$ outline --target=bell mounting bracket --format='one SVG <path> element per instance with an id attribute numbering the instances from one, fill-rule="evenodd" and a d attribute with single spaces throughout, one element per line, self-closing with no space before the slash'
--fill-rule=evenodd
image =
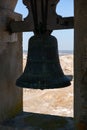
<path id="1" fill-rule="evenodd" d="M 26 18 L 23 19 L 25 20 L 19 21 L 11 20 L 8 28 L 8 31 L 12 33 L 17 32 L 26 32 L 33 31 L 37 33 L 43 33 L 47 31 L 47 30 L 52 31 L 50 30 L 66 29 L 70 29 L 74 28 L 74 17 L 63 17 L 59 15 L 57 15 L 55 10 L 57 5 L 60 0 L 23 0 L 23 4 L 27 7 L 29 13 L 28 14 Z"/>

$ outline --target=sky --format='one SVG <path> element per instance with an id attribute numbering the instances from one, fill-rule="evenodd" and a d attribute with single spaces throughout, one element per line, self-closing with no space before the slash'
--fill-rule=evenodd
<path id="1" fill-rule="evenodd" d="M 73 50 L 74 36 L 74 30 L 72 29 L 67 29 L 63 30 L 54 30 L 52 33 L 52 35 L 56 37 L 58 42 L 58 49 L 61 50 Z M 63 17 L 64 17 L 74 16 L 74 0 L 59 0 L 61 1 L 57 4 L 56 9 L 56 13 L 62 16 Z M 28 11 L 26 7 L 22 2 L 22 0 L 18 0 L 18 2 L 15 9 L 15 12 L 22 14 L 23 18 L 24 18 L 28 15 Z M 28 50 L 28 42 L 29 38 L 33 35 L 33 32 L 23 32 L 23 50 Z"/>

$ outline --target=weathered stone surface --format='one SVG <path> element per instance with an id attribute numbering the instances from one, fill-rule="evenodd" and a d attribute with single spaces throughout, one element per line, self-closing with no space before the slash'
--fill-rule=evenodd
<path id="1" fill-rule="evenodd" d="M 86 130 L 87 129 L 87 2 L 86 0 L 82 1 L 84 0 L 75 0 L 75 46 L 74 47 L 75 51 L 75 58 L 73 59 L 75 59 L 74 63 L 75 61 L 74 71 L 75 79 L 74 77 L 75 83 L 75 113 L 76 125 L 77 125 L 79 130 L 84 130 L 82 129 Z M 85 125 L 86 127 L 84 127 Z M 77 128 L 75 129 L 77 130 Z"/>
<path id="2" fill-rule="evenodd" d="M 0 125 L 1 130 L 74 130 L 74 125 L 73 118 L 69 117 L 56 116 L 43 114 L 36 113 L 32 113 L 24 112 L 22 113 L 14 118 L 13 118 L 10 120 L 8 120 L 2 123 L 1 127 Z"/>
<path id="3" fill-rule="evenodd" d="M 16 18 L 17 20 L 21 20 L 21 16 L 17 14 L 12 12 L 9 10 L 1 9 L 0 7 L 0 18 L 1 16 L 0 23 L 0 121 L 3 121 L 5 119 L 10 118 L 15 115 L 19 112 L 22 111 L 22 89 L 18 88 L 15 86 L 15 82 L 17 78 L 20 74 L 22 71 L 22 37 L 21 32 L 19 35 L 18 33 L 10 34 L 6 29 L 8 21 L 8 17 L 12 18 Z"/>
<path id="4" fill-rule="evenodd" d="M 12 20 L 20 21 L 22 18 L 22 16 L 16 13 L 13 13 L 13 12 L 9 10 L 5 10 L 1 8 L 0 9 L 0 42 L 11 42 L 9 43 L 13 42 L 17 42 L 18 40 L 17 36 L 18 38 L 17 33 L 10 33 L 9 26 L 9 25 Z"/>
<path id="5" fill-rule="evenodd" d="M 14 9 L 16 5 L 18 0 L 0 0 L 0 8 L 7 9 L 14 10 Z"/>

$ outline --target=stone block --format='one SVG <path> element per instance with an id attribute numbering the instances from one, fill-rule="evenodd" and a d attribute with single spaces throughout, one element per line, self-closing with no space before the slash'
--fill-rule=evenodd
<path id="1" fill-rule="evenodd" d="M 8 18 L 12 18 L 19 20 L 21 20 L 21 15 L 14 13 L 9 10 L 1 9 L 0 7 L 0 17 L 2 17 L 2 19 L 0 19 L 0 122 L 8 118 L 10 118 L 14 116 L 21 111 L 22 111 L 22 105 L 23 107 L 22 100 L 22 89 L 15 86 L 15 82 L 19 75 L 21 74 L 22 70 L 22 35 L 21 33 L 17 33 L 11 34 L 7 31 Z"/>

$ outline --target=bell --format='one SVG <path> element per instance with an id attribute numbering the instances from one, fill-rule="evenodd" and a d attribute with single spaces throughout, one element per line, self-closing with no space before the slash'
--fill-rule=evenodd
<path id="1" fill-rule="evenodd" d="M 69 80 L 67 76 L 65 76 L 61 68 L 59 60 L 58 53 L 57 41 L 55 37 L 50 35 L 42 35 L 38 36 L 34 36 L 30 38 L 29 43 L 28 53 L 26 66 L 24 71 L 22 75 L 17 79 L 16 84 L 16 85 L 24 88 L 41 89 L 47 89 L 60 88 L 65 87 L 70 85 L 70 78 Z"/>

